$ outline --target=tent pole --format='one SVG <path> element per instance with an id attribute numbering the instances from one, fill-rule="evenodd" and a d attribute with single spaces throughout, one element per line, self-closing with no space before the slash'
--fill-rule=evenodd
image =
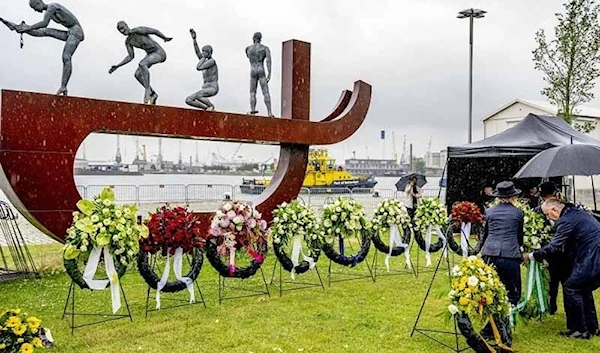
<path id="1" fill-rule="evenodd" d="M 591 177 L 592 190 L 594 206 L 594 210 L 597 211 L 596 197 L 594 183 L 593 174 Z"/>
<path id="2" fill-rule="evenodd" d="M 576 190 L 575 181 L 575 177 L 574 175 L 572 176 L 573 184 L 572 182 L 573 188 L 573 204 L 577 203 L 576 202 Z"/>
<path id="3" fill-rule="evenodd" d="M 447 159 L 444 166 L 442 175 L 441 180 L 444 180 L 444 176 L 446 172 L 446 170 L 448 163 L 448 159 Z M 443 186 L 439 185 L 438 198 L 439 200 L 441 197 L 441 195 L 442 187 Z M 447 186 L 447 177 L 445 181 L 445 182 Z"/>

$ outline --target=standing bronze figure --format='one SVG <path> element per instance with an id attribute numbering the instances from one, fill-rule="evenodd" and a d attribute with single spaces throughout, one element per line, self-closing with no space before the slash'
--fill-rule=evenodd
<path id="1" fill-rule="evenodd" d="M 246 48 L 246 53 L 251 65 L 251 70 L 250 75 L 251 79 L 250 84 L 250 99 L 251 111 L 248 113 L 254 115 L 258 113 L 256 109 L 256 96 L 258 83 L 260 83 L 265 103 L 269 117 L 273 117 L 270 94 L 268 84 L 271 78 L 272 69 L 272 63 L 270 49 L 261 43 L 262 35 L 260 32 L 256 32 L 253 36 L 253 44 Z M 266 60 L 267 70 L 265 70 L 265 62 Z"/>

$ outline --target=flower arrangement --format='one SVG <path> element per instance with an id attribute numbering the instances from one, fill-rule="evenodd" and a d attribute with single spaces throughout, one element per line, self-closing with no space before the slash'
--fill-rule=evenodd
<path id="1" fill-rule="evenodd" d="M 354 200 L 340 197 L 337 200 L 324 206 L 322 218 L 322 235 L 326 240 L 331 245 L 336 237 L 348 238 L 355 235 L 362 230 L 368 230 L 372 228 L 372 224 L 367 219 L 361 204 Z"/>
<path id="2" fill-rule="evenodd" d="M 552 241 L 552 226 L 548 223 L 543 215 L 530 209 L 526 209 L 524 212 L 524 238 L 523 251 L 528 253 L 540 249 Z"/>
<path id="3" fill-rule="evenodd" d="M 382 232 L 388 231 L 392 225 L 396 225 L 400 229 L 404 229 L 411 226 L 411 220 L 406 208 L 400 200 L 396 199 L 389 199 L 381 202 L 377 207 L 372 220 L 373 229 L 378 232 L 384 231 Z"/>
<path id="4" fill-rule="evenodd" d="M 448 219 L 446 208 L 442 203 L 441 200 L 436 198 L 437 199 L 424 199 L 418 204 L 414 220 L 416 229 L 424 233 L 425 233 L 430 226 L 446 226 Z"/>
<path id="5" fill-rule="evenodd" d="M 390 260 L 392 256 L 397 256 L 403 253 L 405 254 L 407 267 L 411 268 L 410 254 L 409 247 L 411 234 L 410 229 L 412 228 L 411 219 L 406 208 L 401 201 L 394 199 L 390 199 L 380 202 L 376 209 L 372 221 L 374 233 L 372 239 L 373 244 L 377 250 L 387 254 L 384 262 L 389 273 L 390 271 Z M 380 238 L 386 234 L 390 240 L 387 246 Z"/>
<path id="6" fill-rule="evenodd" d="M 452 303 L 448 307 L 449 312 L 454 315 L 460 312 L 464 313 L 483 322 L 494 315 L 507 316 L 510 308 L 505 287 L 500 281 L 497 273 L 494 268 L 484 263 L 480 257 L 474 256 L 470 256 L 461 260 L 460 264 L 454 266 L 451 272 L 451 290 L 448 295 Z"/>
<path id="7" fill-rule="evenodd" d="M 263 263 L 267 248 L 267 242 L 269 233 L 267 222 L 262 219 L 262 215 L 250 205 L 239 201 L 228 201 L 217 211 L 212 221 L 206 244 L 206 254 L 209 261 L 221 276 L 226 277 L 247 278 L 254 275 Z M 243 249 L 252 257 L 250 264 L 244 268 L 239 268 L 235 266 L 236 251 Z M 229 266 L 223 263 L 222 256 L 229 256 Z"/>
<path id="8" fill-rule="evenodd" d="M 301 236 L 308 248 L 307 255 L 313 257 L 321 246 L 325 241 L 324 234 L 319 231 L 319 224 L 316 216 L 312 209 L 299 202 L 297 199 L 289 203 L 284 203 L 277 207 L 273 212 L 274 217 L 271 229 L 273 236 L 273 243 L 277 244 L 281 246 L 286 246 L 293 237 L 297 235 Z"/>
<path id="9" fill-rule="evenodd" d="M 225 255 L 232 249 L 238 250 L 244 248 L 253 249 L 267 240 L 269 233 L 267 229 L 267 222 L 262 219 L 262 215 L 251 206 L 251 205 L 237 201 L 231 201 L 224 204 L 217 212 L 211 223 L 211 227 L 208 238 L 214 238 L 218 240 L 218 250 L 221 255 Z"/>
<path id="10" fill-rule="evenodd" d="M 484 223 L 483 219 L 483 215 L 480 209 L 475 203 L 469 202 L 464 201 L 456 204 L 452 207 L 451 216 L 452 221 L 454 225 L 459 225 L 463 223 L 470 223 L 474 225 L 480 225 Z"/>
<path id="11" fill-rule="evenodd" d="M 112 189 L 104 188 L 100 194 L 92 200 L 82 199 L 77 204 L 78 212 L 73 213 L 73 224 L 67 231 L 66 245 L 63 250 L 64 260 L 75 260 L 81 255 L 88 255 L 94 247 L 107 247 L 118 263 L 125 267 L 135 259 L 139 250 L 139 237 L 148 237 L 148 228 L 144 225 L 138 225 L 136 220 L 138 208 L 133 205 L 115 206 L 115 195 Z"/>
<path id="12" fill-rule="evenodd" d="M 147 224 L 149 231 L 149 236 L 140 238 L 140 246 L 142 251 L 154 254 L 161 250 L 165 254 L 169 248 L 170 255 L 174 255 L 177 248 L 182 248 L 184 253 L 192 253 L 195 248 L 204 248 L 205 240 L 201 231 L 199 219 L 185 207 L 179 207 L 171 208 L 167 206 L 163 206 L 152 214 Z"/>
<path id="13" fill-rule="evenodd" d="M 21 309 L 11 309 L 3 312 L 0 316 L 0 352 L 7 353 L 31 353 L 40 348 L 44 348 L 43 335 L 42 337 L 43 330 L 41 327 L 41 320 L 25 313 L 21 313 Z"/>

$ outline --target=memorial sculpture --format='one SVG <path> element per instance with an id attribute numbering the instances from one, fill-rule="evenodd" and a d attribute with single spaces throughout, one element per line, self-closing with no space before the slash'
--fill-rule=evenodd
<path id="1" fill-rule="evenodd" d="M 82 27 L 76 17 L 66 8 L 63 5 L 56 3 L 45 4 L 42 0 L 30 0 L 29 5 L 36 11 L 44 14 L 43 20 L 33 25 L 28 25 L 24 22 L 18 25 L 4 19 L 0 18 L 0 22 L 4 23 L 10 30 L 21 34 L 21 49 L 23 46 L 22 34 L 27 34 L 36 37 L 51 37 L 65 42 L 65 46 L 62 54 L 63 66 L 61 85 L 56 95 L 67 95 L 68 91 L 67 86 L 72 73 L 72 57 L 79 45 L 84 39 L 84 33 Z M 67 28 L 67 31 L 47 27 L 53 21 Z"/>
<path id="2" fill-rule="evenodd" d="M 197 35 L 194 29 L 190 29 L 190 33 L 193 41 L 195 52 L 199 60 L 196 69 L 203 72 L 203 84 L 202 89 L 191 95 L 186 98 L 186 104 L 204 110 L 214 110 L 215 108 L 208 98 L 216 95 L 219 91 L 218 80 L 218 67 L 214 58 L 212 57 L 213 49 L 210 45 L 204 45 L 201 51 L 196 40 Z"/>
<path id="3" fill-rule="evenodd" d="M 272 70 L 272 63 L 270 49 L 261 43 L 262 35 L 260 32 L 256 32 L 253 36 L 253 41 L 254 43 L 246 48 L 246 54 L 251 64 L 250 81 L 250 103 L 251 109 L 249 113 L 253 115 L 258 114 L 256 107 L 256 96 L 258 83 L 260 83 L 267 111 L 269 117 L 273 117 L 270 94 L 268 84 L 271 78 Z M 265 70 L 265 62 L 266 60 L 267 70 Z"/>
<path id="4" fill-rule="evenodd" d="M 99 132 L 145 136 L 189 138 L 220 141 L 271 144 L 280 146 L 279 164 L 270 184 L 253 204 L 267 222 L 272 221 L 272 211 L 279 205 L 295 198 L 301 190 L 307 165 L 310 145 L 331 145 L 349 138 L 362 124 L 370 107 L 371 85 L 361 81 L 355 82 L 353 91 L 344 91 L 333 112 L 319 121 L 310 121 L 310 44 L 295 40 L 283 42 L 282 59 L 281 118 L 266 118 L 226 112 L 196 110 L 70 97 L 59 99 L 55 96 L 35 93 L 3 90 L 1 94 L 0 132 L 2 143 L 0 147 L 0 186 L 11 202 L 34 226 L 58 241 L 64 242 L 67 230 L 71 224 L 77 203 L 81 198 L 74 180 L 73 166 L 78 148 L 90 133 Z M 214 212 L 197 213 L 201 223 L 201 232 L 207 235 Z"/>
<path id="5" fill-rule="evenodd" d="M 111 74 L 119 68 L 127 64 L 133 60 L 135 55 L 134 48 L 138 48 L 144 50 L 147 54 L 145 58 L 140 61 L 139 66 L 135 73 L 135 77 L 140 84 L 145 88 L 144 103 L 155 105 L 158 98 L 158 95 L 152 87 L 150 83 L 150 74 L 149 69 L 156 64 L 165 62 L 167 57 L 166 53 L 162 47 L 154 40 L 149 35 L 155 35 L 167 42 L 173 39 L 166 36 L 158 30 L 148 27 L 137 27 L 132 29 L 123 21 L 119 21 L 117 24 L 118 31 L 127 37 L 125 44 L 128 54 L 120 63 L 111 67 L 109 73 Z"/>

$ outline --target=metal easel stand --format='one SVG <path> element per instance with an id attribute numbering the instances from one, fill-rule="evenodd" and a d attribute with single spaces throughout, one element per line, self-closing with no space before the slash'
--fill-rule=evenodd
<path id="1" fill-rule="evenodd" d="M 264 285 L 264 290 L 260 289 L 254 289 L 246 288 L 245 285 L 248 279 L 231 278 L 227 278 L 220 275 L 218 279 L 219 283 L 219 305 L 221 305 L 223 301 L 227 300 L 231 300 L 265 295 L 270 297 L 270 293 L 269 288 L 261 265 L 260 271 L 262 280 L 262 284 Z M 225 291 L 227 290 L 250 293 L 251 294 L 245 294 L 234 296 L 226 296 Z M 241 284 L 238 286 L 227 286 L 226 280 L 239 280 Z"/>
<path id="2" fill-rule="evenodd" d="M 274 286 L 278 288 L 280 296 L 282 298 L 283 292 L 290 291 L 299 290 L 317 287 L 321 287 L 324 291 L 325 289 L 321 275 L 317 265 L 315 265 L 314 269 L 317 275 L 319 283 L 313 282 L 287 281 L 283 281 L 284 272 L 282 266 L 279 261 L 276 261 L 273 269 L 271 278 L 269 284 Z M 274 282 L 275 278 L 276 270 L 279 266 L 279 276 L 278 285 Z M 301 276 L 308 274 L 310 270 L 305 273 L 300 275 L 297 274 L 296 276 Z M 290 288 L 284 288 L 284 284 L 290 285 Z"/>
<path id="3" fill-rule="evenodd" d="M 8 263 L 7 256 L 0 245 L 0 281 L 14 279 L 23 277 L 40 279 L 40 276 L 33 259 L 30 253 L 26 242 L 17 223 L 17 214 L 14 213 L 10 205 L 0 200 L 0 232 L 5 240 L 9 255 L 12 260 L 12 266 Z"/>
<path id="4" fill-rule="evenodd" d="M 70 318 L 69 326 L 71 329 L 71 334 L 73 335 L 75 329 L 100 324 L 106 322 L 114 321 L 129 318 L 132 323 L 133 319 L 124 290 L 122 285 L 119 285 L 127 310 L 127 314 L 115 314 L 93 313 L 80 313 L 76 312 L 76 298 L 75 294 L 77 286 L 71 281 L 69 291 L 66 299 L 62 317 L 62 321 L 68 315 Z M 96 321 L 88 322 L 77 325 L 75 318 L 79 316 L 95 318 L 102 318 Z M 71 305 L 70 311 L 67 311 L 69 306 L 69 301 Z"/>
<path id="5" fill-rule="evenodd" d="M 430 267 L 422 267 L 421 260 L 421 252 L 424 252 L 415 241 L 416 248 L 417 254 L 417 258 L 416 265 L 414 266 L 416 274 L 417 279 L 420 273 L 433 273 L 438 271 Z M 444 252 L 446 252 L 447 256 L 448 261 L 452 257 L 452 267 L 454 264 L 454 254 L 448 246 L 447 241 L 446 244 L 439 252 L 440 254 L 440 259 L 444 258 Z M 450 271 L 451 267 L 450 261 L 447 262 L 447 268 L 445 262 L 441 269 Z M 435 254 L 434 252 L 429 254 Z"/>
<path id="6" fill-rule="evenodd" d="M 419 327 L 419 322 L 423 313 L 425 305 L 432 289 L 436 276 L 440 269 L 444 257 L 440 256 L 439 258 L 425 296 L 424 298 L 410 336 L 413 337 L 416 332 L 453 351 L 454 352 L 458 353 L 466 351 L 470 349 L 470 347 L 460 348 L 459 337 L 463 335 L 458 330 L 456 319 L 453 320 L 453 331 L 448 331 L 436 329 L 427 329 Z M 449 344 L 433 336 L 432 334 L 446 335 L 443 337 L 454 336 L 453 343 Z M 450 279 L 450 260 L 448 256 L 445 260 L 448 267 L 448 275 Z M 448 245 L 447 242 L 442 250 L 448 250 Z"/>
<path id="7" fill-rule="evenodd" d="M 417 273 L 411 257 L 410 262 L 410 270 L 405 262 L 403 270 L 396 270 L 390 269 L 388 272 L 386 268 L 385 270 L 386 272 L 378 275 L 379 262 L 378 261 L 380 251 L 375 249 L 371 265 L 373 270 L 373 281 L 376 282 L 377 276 L 386 277 L 404 275 L 408 275 L 413 274 L 417 279 Z M 406 255 L 403 253 L 396 256 L 391 257 L 390 261 L 391 259 L 403 257 Z"/>
<path id="8" fill-rule="evenodd" d="M 149 312 L 162 311 L 180 307 L 194 305 L 198 305 L 202 304 L 206 310 L 206 302 L 197 279 L 194 282 L 195 288 L 199 294 L 201 300 L 190 304 L 189 300 L 184 299 L 172 298 L 164 297 L 165 294 L 178 294 L 176 293 L 169 293 L 161 292 L 161 301 L 174 302 L 175 304 L 163 306 L 159 309 L 150 309 L 150 294 L 153 289 L 148 285 L 147 294 L 145 308 L 145 318 L 147 318 Z M 153 261 L 152 268 L 155 269 L 157 261 L 156 255 L 153 255 Z M 189 253 L 186 257 L 187 259 L 188 263 L 191 267 L 191 262 Z M 157 301 L 153 298 L 154 302 Z M 183 292 L 188 292 L 184 290 Z"/>

